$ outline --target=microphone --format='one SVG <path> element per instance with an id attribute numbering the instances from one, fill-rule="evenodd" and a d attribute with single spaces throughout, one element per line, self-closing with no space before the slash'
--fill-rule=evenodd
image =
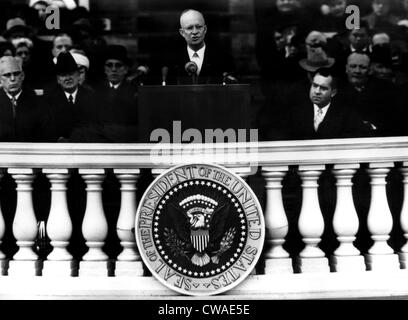
<path id="1" fill-rule="evenodd" d="M 134 79 L 139 79 L 140 85 L 143 86 L 143 79 L 145 75 L 147 75 L 150 70 L 148 66 L 143 65 L 139 65 L 141 66 L 138 66 L 134 74 Z"/>
<path id="2" fill-rule="evenodd" d="M 149 71 L 149 67 L 142 65 L 138 67 L 137 68 L 134 72 L 132 72 L 127 78 L 126 77 L 127 81 L 132 82 L 136 80 L 136 79 L 139 80 L 140 85 L 143 85 L 143 81 L 142 83 L 143 78 Z"/>
<path id="3" fill-rule="evenodd" d="M 167 66 L 163 66 L 165 67 L 162 67 L 161 71 L 162 73 L 162 86 L 166 86 L 166 81 L 169 68 Z"/>
<path id="4" fill-rule="evenodd" d="M 143 76 L 147 74 L 150 71 L 149 67 L 144 65 L 140 65 L 136 70 L 135 74 L 139 77 L 139 76 Z"/>
<path id="5" fill-rule="evenodd" d="M 221 84 L 225 85 L 228 83 L 226 82 L 231 83 L 236 83 L 239 81 L 236 78 L 229 73 L 228 72 L 224 72 L 223 75 L 223 83 Z"/>
<path id="6" fill-rule="evenodd" d="M 196 63 L 192 61 L 190 61 L 185 64 L 185 70 L 190 77 L 191 75 L 193 82 L 193 84 L 196 84 L 197 80 L 197 75 L 198 67 Z"/>

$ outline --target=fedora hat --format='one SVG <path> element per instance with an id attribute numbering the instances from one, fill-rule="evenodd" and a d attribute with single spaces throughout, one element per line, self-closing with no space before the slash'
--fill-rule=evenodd
<path id="1" fill-rule="evenodd" d="M 107 48 L 104 61 L 111 59 L 122 61 L 124 64 L 129 65 L 131 64 L 131 61 L 127 54 L 127 48 L 121 45 L 109 45 Z"/>
<path id="2" fill-rule="evenodd" d="M 10 19 L 9 19 L 6 24 L 6 30 L 3 34 L 5 38 L 6 38 L 10 37 L 13 32 L 22 31 L 25 35 L 29 35 L 32 31 L 30 27 L 26 25 L 26 22 L 22 19 L 18 17 Z"/>
<path id="3" fill-rule="evenodd" d="M 329 68 L 333 66 L 335 62 L 335 59 L 327 56 L 326 52 L 322 49 L 324 48 L 318 47 L 320 48 L 307 48 L 307 58 L 299 60 L 299 65 L 305 70 L 309 72 L 314 72 L 318 70 L 320 68 Z"/>
<path id="4" fill-rule="evenodd" d="M 67 52 L 62 52 L 57 56 L 57 61 L 55 67 L 55 71 L 57 75 L 60 74 L 65 74 L 74 72 L 78 70 L 79 68 L 73 57 L 71 53 Z"/>

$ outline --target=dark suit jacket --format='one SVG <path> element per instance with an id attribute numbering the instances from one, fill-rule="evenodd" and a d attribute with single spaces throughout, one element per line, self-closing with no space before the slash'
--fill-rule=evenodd
<path id="1" fill-rule="evenodd" d="M 99 117 L 102 124 L 118 124 L 137 125 L 137 88 L 133 85 L 123 81 L 116 90 L 110 88 L 108 81 L 106 80 L 95 85 L 95 92 L 97 97 Z"/>
<path id="2" fill-rule="evenodd" d="M 135 85 L 125 82 L 119 85 L 117 89 L 111 89 L 107 79 L 95 85 L 95 91 L 97 98 L 98 118 L 100 121 L 100 133 L 99 137 L 104 140 L 100 142 L 115 143 L 125 143 L 138 142 L 138 130 L 137 126 L 138 122 L 138 105 L 137 88 Z"/>
<path id="3" fill-rule="evenodd" d="M 197 84 L 221 84 L 223 80 L 223 73 L 227 72 L 228 73 L 234 74 L 235 70 L 235 65 L 232 56 L 224 51 L 220 48 L 214 45 L 206 43 L 205 53 L 202 67 L 199 75 L 197 79 Z M 171 52 L 163 61 L 162 66 L 168 66 L 169 68 L 167 84 L 192 84 L 192 79 L 185 70 L 186 63 L 190 61 L 185 42 L 176 47 L 175 51 Z"/>
<path id="4" fill-rule="evenodd" d="M 345 83 L 340 83 L 338 96 L 340 103 L 352 109 L 359 114 L 360 118 L 376 127 L 375 134 L 377 136 L 388 136 L 397 135 L 401 128 L 398 121 L 401 117 L 399 114 L 400 108 L 398 107 L 403 93 L 395 86 L 391 83 L 381 80 L 373 79 L 369 79 L 363 91 L 358 91 L 347 82 Z"/>
<path id="5" fill-rule="evenodd" d="M 49 111 L 41 99 L 29 88 L 23 88 L 22 92 L 17 101 L 16 114 L 13 118 L 13 110 L 11 101 L 4 91 L 5 90 L 0 89 L 0 141 L 5 142 L 46 142 L 51 141 L 50 122 L 50 116 Z"/>
<path id="6" fill-rule="evenodd" d="M 96 106 L 96 97 L 93 91 L 83 87 L 79 87 L 74 106 L 70 105 L 62 89 L 57 85 L 45 89 L 44 97 L 48 104 L 50 109 L 54 133 L 54 141 L 58 141 L 58 139 L 63 138 L 68 141 L 72 141 L 71 136 L 74 130 L 91 127 L 100 123 L 99 122 Z"/>
<path id="7" fill-rule="evenodd" d="M 285 114 L 280 115 L 280 121 L 278 130 L 284 139 L 293 139 L 297 140 L 308 139 L 320 139 L 343 138 L 364 137 L 371 136 L 369 129 L 354 111 L 341 105 L 335 100 L 333 100 L 327 112 L 323 121 L 316 132 L 314 128 L 314 108 L 312 103 L 308 100 L 306 103 L 294 106 L 288 110 Z M 276 128 L 271 128 L 271 134 L 267 135 L 268 139 L 273 139 L 272 133 L 276 132 Z"/>

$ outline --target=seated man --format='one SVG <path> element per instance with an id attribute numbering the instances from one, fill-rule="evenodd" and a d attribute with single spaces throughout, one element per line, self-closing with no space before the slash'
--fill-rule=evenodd
<path id="1" fill-rule="evenodd" d="M 369 136 L 369 132 L 367 127 L 354 111 L 340 104 L 335 97 L 337 93 L 337 84 L 336 79 L 330 69 L 323 68 L 316 71 L 313 77 L 309 93 L 310 100 L 302 104 L 294 105 L 283 111 L 281 115 L 276 115 L 281 119 L 275 128 L 271 127 L 269 132 L 273 134 L 268 138 L 274 141 L 274 134 L 279 130 L 285 139 L 319 139 L 360 137 Z"/>
<path id="2" fill-rule="evenodd" d="M 367 22 L 361 20 L 360 28 L 355 28 L 351 29 L 346 32 L 340 33 L 333 37 L 328 41 L 328 53 L 337 61 L 334 67 L 340 76 L 341 78 L 345 78 L 345 67 L 347 60 L 347 58 L 351 53 L 356 52 L 371 54 L 371 44 L 370 31 Z"/>
<path id="3" fill-rule="evenodd" d="M 205 39 L 207 31 L 207 27 L 203 15 L 195 10 L 189 9 L 182 12 L 180 19 L 180 28 L 179 33 L 185 39 L 185 44 L 176 47 L 175 51 L 168 54 L 161 65 L 164 68 L 168 68 L 168 84 L 207 84 L 211 83 L 216 84 L 220 84 L 226 81 L 237 81 L 233 75 L 235 68 L 232 56 L 224 52 L 218 47 L 206 43 Z"/>
<path id="4" fill-rule="evenodd" d="M 22 62 L 19 58 L 8 56 L 0 57 L 0 141 L 7 142 L 45 142 L 50 141 L 51 137 L 50 128 L 50 118 L 47 107 L 40 100 L 32 90 L 23 86 L 25 75 L 22 66 Z"/>
<path id="5" fill-rule="evenodd" d="M 127 50 L 124 46 L 118 45 L 109 45 L 104 60 L 104 68 L 105 78 L 95 86 L 95 89 L 98 101 L 98 112 L 107 142 L 136 142 L 137 136 L 137 87 L 127 82 L 126 77 L 132 62 L 128 55 Z"/>
<path id="6" fill-rule="evenodd" d="M 392 1 L 386 0 L 372 0 L 371 2 L 372 12 L 366 16 L 362 17 L 362 20 L 367 22 L 369 26 L 370 30 L 374 30 L 386 32 L 394 36 L 398 33 L 398 29 L 394 26 L 398 23 L 399 18 L 392 13 Z"/>
<path id="7" fill-rule="evenodd" d="M 55 36 L 52 42 L 52 48 L 51 50 L 53 58 L 53 62 L 57 64 L 57 58 L 60 53 L 69 51 L 72 47 L 73 45 L 73 41 L 70 35 L 69 35 L 65 33 L 62 33 Z"/>
<path id="8" fill-rule="evenodd" d="M 52 117 L 54 133 L 54 141 L 63 142 L 94 142 L 99 141 L 92 130 L 98 122 L 95 102 L 96 98 L 93 92 L 86 88 L 79 85 L 80 77 L 79 69 L 77 64 L 72 56 L 70 52 L 61 52 L 58 56 L 55 71 L 57 79 L 57 83 L 45 89 L 44 96 L 50 107 Z"/>
<path id="9" fill-rule="evenodd" d="M 371 77 L 370 72 L 371 59 L 367 54 L 354 52 L 348 56 L 346 67 L 347 80 L 341 84 L 341 97 L 342 104 L 351 108 L 370 126 L 376 136 L 389 136 L 398 134 L 400 129 L 398 124 L 399 116 L 399 102 L 400 96 L 399 91 L 393 83 Z"/>
<path id="10" fill-rule="evenodd" d="M 314 27 L 315 29 L 325 33 L 342 33 L 346 31 L 346 20 L 348 16 L 346 9 L 348 4 L 348 0 L 326 0 L 325 7 L 326 11 L 321 10 L 323 14 L 323 16 L 315 22 Z"/>
<path id="11" fill-rule="evenodd" d="M 25 84 L 27 84 L 31 87 L 36 87 L 37 85 L 35 81 L 36 72 L 35 67 L 33 63 L 32 56 L 33 42 L 28 38 L 17 38 L 12 40 L 12 42 L 15 47 L 15 56 L 20 57 L 22 61 L 24 74 L 25 74 Z"/>

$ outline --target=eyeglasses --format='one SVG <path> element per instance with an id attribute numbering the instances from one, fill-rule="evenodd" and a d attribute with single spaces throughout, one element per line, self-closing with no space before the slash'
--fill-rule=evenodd
<path id="1" fill-rule="evenodd" d="M 205 26 L 206 25 L 191 25 L 193 26 L 189 26 L 186 28 L 182 28 L 182 30 L 183 30 L 187 33 L 192 33 L 194 31 L 194 27 L 198 32 L 202 32 L 204 30 Z"/>
<path id="2" fill-rule="evenodd" d="M 11 78 L 13 76 L 16 78 L 20 76 L 22 73 L 21 71 L 17 71 L 15 72 L 11 72 L 2 74 L 1 76 L 2 76 L 6 78 Z"/>
<path id="3" fill-rule="evenodd" d="M 107 62 L 109 63 L 105 63 L 105 66 L 109 68 L 120 68 L 124 66 L 124 64 L 119 62 L 117 63 L 111 62 Z"/>

